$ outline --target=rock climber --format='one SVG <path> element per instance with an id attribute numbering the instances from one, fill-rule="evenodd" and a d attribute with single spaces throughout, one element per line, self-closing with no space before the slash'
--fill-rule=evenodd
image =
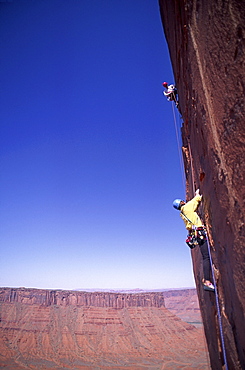
<path id="1" fill-rule="evenodd" d="M 203 273 L 204 277 L 202 281 L 205 290 L 214 291 L 214 287 L 210 280 L 211 268 L 208 247 L 206 237 L 205 229 L 196 211 L 202 199 L 202 195 L 200 195 L 199 188 L 195 193 L 195 195 L 193 199 L 186 203 L 186 202 L 180 199 L 175 199 L 173 203 L 173 207 L 178 210 L 180 210 L 180 215 L 184 222 L 187 229 L 189 233 L 186 242 L 191 249 L 198 245 L 199 245 L 203 260 Z"/>
<path id="2" fill-rule="evenodd" d="M 176 102 L 175 103 L 177 108 L 178 108 L 177 94 L 177 90 L 174 84 L 168 85 L 168 83 L 167 82 L 163 82 L 163 86 L 167 90 L 163 91 L 163 93 L 167 98 L 167 100 Z"/>

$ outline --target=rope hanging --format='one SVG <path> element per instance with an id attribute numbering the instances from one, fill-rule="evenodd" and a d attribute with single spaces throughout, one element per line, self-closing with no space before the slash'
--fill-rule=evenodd
<path id="1" fill-rule="evenodd" d="M 219 328 L 221 340 L 221 344 L 223 355 L 225 370 L 228 370 L 228 366 L 227 361 L 225 345 L 223 330 L 221 314 L 220 309 L 218 293 L 217 286 L 215 278 L 214 269 L 212 260 L 211 251 L 209 240 L 206 230 L 205 229 L 205 234 L 207 242 L 209 257 L 211 268 L 212 275 L 214 286 L 216 303 L 218 319 Z M 185 173 L 183 159 L 181 151 L 181 146 L 176 119 L 174 108 L 174 101 L 172 105 L 176 135 L 178 144 L 178 149 L 180 160 L 180 166 L 182 174 L 182 180 L 184 179 L 184 175 Z M 191 172 L 192 182 L 192 186 L 193 196 L 195 193 L 194 174 L 192 154 L 189 139 L 188 142 L 188 147 L 190 158 Z M 184 184 L 184 190 L 185 188 L 185 182 Z"/>
<path id="2" fill-rule="evenodd" d="M 211 250 L 208 236 L 206 231 L 205 229 L 205 233 L 208 247 L 209 256 L 211 267 L 212 276 L 214 285 L 215 293 L 216 304 L 218 317 L 218 321 L 220 333 L 222 350 L 223 354 L 225 369 L 228 370 L 228 367 L 226 353 L 224 337 L 223 330 L 222 321 L 219 303 L 219 299 L 218 294 L 216 281 L 214 271 L 211 253 Z"/>

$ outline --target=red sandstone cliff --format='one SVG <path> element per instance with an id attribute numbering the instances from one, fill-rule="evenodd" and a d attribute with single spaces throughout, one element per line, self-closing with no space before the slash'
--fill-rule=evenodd
<path id="1" fill-rule="evenodd" d="M 77 369 L 123 369 L 127 368 L 131 370 L 150 369 L 175 369 L 184 367 L 190 369 L 208 369 L 203 335 L 203 331 L 182 321 L 164 307 L 163 292 L 153 293 L 125 294 L 99 292 L 51 291 L 21 288 L 17 289 L 3 288 L 0 291 L 0 367 L 8 369 Z M 174 297 L 179 299 L 179 304 L 183 310 L 184 302 L 195 296 L 195 290 L 189 292 L 181 291 L 173 293 Z M 167 299 L 172 300 L 171 292 L 166 292 Z"/>
<path id="2" fill-rule="evenodd" d="M 164 298 L 162 292 L 152 293 L 127 294 L 104 292 L 85 292 L 75 291 L 53 290 L 32 289 L 20 288 L 17 289 L 13 288 L 0 288 L 0 302 L 6 302 L 10 303 L 15 302 L 29 304 L 35 304 L 47 306 L 55 305 L 62 306 L 81 306 L 114 308 L 139 307 L 164 307 Z"/>
<path id="3" fill-rule="evenodd" d="M 193 186 L 200 188 L 204 198 L 202 209 L 202 217 L 206 224 L 212 246 L 212 257 L 215 265 L 219 300 L 228 366 L 232 369 L 245 369 L 245 322 L 244 318 L 245 300 L 244 290 L 245 242 L 244 217 L 245 183 L 244 179 L 245 159 L 244 151 L 245 137 L 245 106 L 244 102 L 245 84 L 245 61 L 244 57 L 245 39 L 245 2 L 240 0 L 219 0 L 215 1 L 199 0 L 159 0 L 160 8 L 164 30 L 168 44 L 176 83 L 179 95 L 180 110 L 183 120 L 182 136 L 187 185 L 187 199 L 193 196 Z M 192 253 L 194 271 L 211 362 L 213 369 L 221 369 L 223 364 L 221 349 L 216 306 L 214 294 L 203 292 L 200 283 L 202 276 L 200 251 L 196 248 Z"/>

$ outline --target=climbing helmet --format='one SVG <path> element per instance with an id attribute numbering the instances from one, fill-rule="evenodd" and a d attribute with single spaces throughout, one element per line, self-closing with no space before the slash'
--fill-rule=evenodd
<path id="1" fill-rule="evenodd" d="M 173 207 L 178 210 L 180 210 L 180 203 L 183 201 L 180 199 L 175 199 L 173 202 Z"/>

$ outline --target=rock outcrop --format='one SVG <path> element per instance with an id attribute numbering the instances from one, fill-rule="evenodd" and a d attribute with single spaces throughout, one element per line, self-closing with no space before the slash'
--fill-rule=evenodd
<path id="1" fill-rule="evenodd" d="M 136 370 L 145 369 L 175 369 L 184 367 L 190 369 L 208 369 L 203 331 L 183 321 L 164 307 L 163 292 L 151 293 L 138 293 L 133 297 L 129 294 L 124 294 L 125 300 L 129 302 L 129 306 L 122 305 L 118 299 L 123 294 L 102 292 L 49 291 L 34 289 L 14 289 L 6 288 L 1 290 L 0 315 L 0 367 L 13 370 L 30 369 L 74 369 L 78 370 L 93 369 L 132 369 Z M 178 298 L 183 302 L 190 297 L 182 293 Z M 167 291 L 168 299 L 171 299 L 171 293 Z"/>
<path id="2" fill-rule="evenodd" d="M 227 364 L 230 369 L 245 369 L 245 322 L 244 318 L 245 300 L 244 291 L 245 281 L 245 232 L 244 228 L 245 172 L 245 106 L 244 102 L 245 86 L 245 60 L 244 56 L 245 42 L 245 10 L 244 1 L 236 0 L 209 1 L 203 0 L 159 0 L 164 31 L 168 44 L 176 83 L 179 95 L 179 106 L 183 121 L 182 131 L 184 160 L 187 184 L 187 199 L 192 198 L 194 188 L 200 188 L 204 198 L 201 215 L 206 225 L 211 245 L 211 251 L 214 264 L 224 337 L 225 352 L 221 347 L 221 341 L 217 313 L 215 294 L 204 292 L 201 287 L 202 269 L 199 248 L 192 250 L 193 265 L 200 305 L 213 370 L 221 369 L 224 363 L 224 351 L 227 355 Z"/>

